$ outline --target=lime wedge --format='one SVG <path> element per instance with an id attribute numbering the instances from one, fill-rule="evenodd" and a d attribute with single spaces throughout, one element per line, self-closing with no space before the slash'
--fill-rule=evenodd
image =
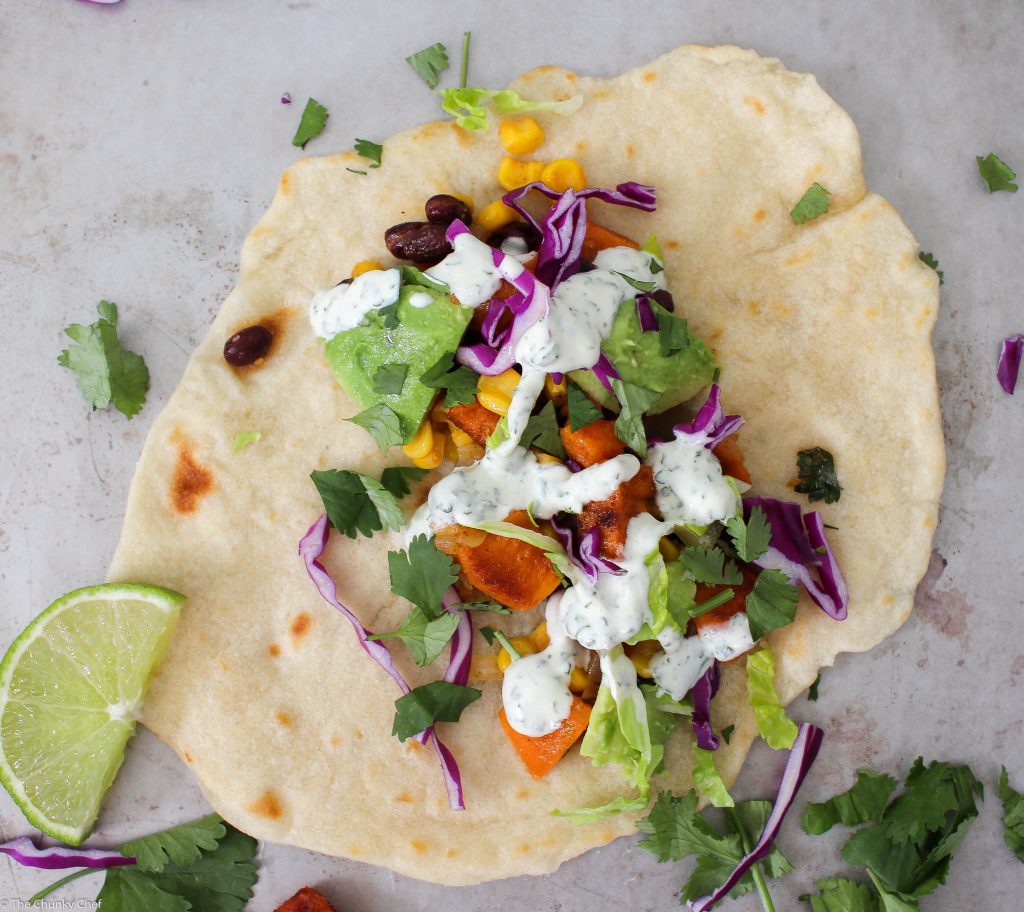
<path id="1" fill-rule="evenodd" d="M 62 596 L 41 613 L 14 641 L 0 664 L 0 780 L 32 824 L 45 833 L 68 844 L 79 845 L 88 834 L 98 814 L 100 803 L 122 763 L 126 743 L 131 736 L 150 676 L 169 642 L 185 597 L 166 589 L 134 584 L 106 584 L 79 589 Z"/>

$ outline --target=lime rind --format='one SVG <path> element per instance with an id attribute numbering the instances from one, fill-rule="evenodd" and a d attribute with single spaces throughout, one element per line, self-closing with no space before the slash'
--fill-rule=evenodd
<path id="1" fill-rule="evenodd" d="M 52 602 L 15 640 L 0 663 L 0 780 L 32 825 L 49 835 L 73 846 L 82 842 L 94 823 L 102 798 L 118 771 L 153 669 L 166 651 L 185 597 L 171 590 L 139 584 L 112 583 L 77 589 Z"/>

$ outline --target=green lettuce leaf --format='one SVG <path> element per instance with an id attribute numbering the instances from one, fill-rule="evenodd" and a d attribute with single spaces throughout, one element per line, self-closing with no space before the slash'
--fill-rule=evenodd
<path id="1" fill-rule="evenodd" d="M 692 774 L 693 780 L 699 792 L 704 796 L 716 807 L 733 807 L 735 803 L 723 781 L 714 762 L 714 756 L 715 752 L 702 749 L 694 741 L 693 748 L 693 756 L 694 760 Z"/>
<path id="2" fill-rule="evenodd" d="M 758 651 L 747 655 L 746 663 L 748 700 L 754 712 L 759 732 L 772 749 L 788 749 L 792 747 L 798 732 L 797 726 L 788 717 L 779 699 L 774 685 L 775 663 L 771 650 L 765 645 Z"/>
<path id="3" fill-rule="evenodd" d="M 577 95 L 562 101 L 527 101 L 512 90 L 498 90 L 475 87 L 445 89 L 441 93 L 443 110 L 454 118 L 459 126 L 473 131 L 486 129 L 489 123 L 486 105 L 490 104 L 497 113 L 505 115 L 542 111 L 567 115 L 574 113 L 582 104 L 582 95 Z"/>

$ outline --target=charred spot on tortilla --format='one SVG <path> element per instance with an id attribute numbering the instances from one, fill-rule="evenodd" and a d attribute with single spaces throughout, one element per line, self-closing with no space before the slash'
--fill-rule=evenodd
<path id="1" fill-rule="evenodd" d="M 275 717 L 277 723 L 284 727 L 292 727 L 294 720 L 291 714 L 285 711 L 279 711 Z"/>
<path id="2" fill-rule="evenodd" d="M 303 612 L 296 616 L 292 621 L 290 627 L 290 632 L 292 637 L 293 645 L 297 646 L 309 631 L 312 621 L 311 616 L 307 613 Z"/>
<path id="3" fill-rule="evenodd" d="M 198 507 L 201 499 L 211 492 L 215 484 L 213 471 L 201 464 L 194 457 L 191 445 L 186 441 L 180 440 L 178 450 L 178 456 L 171 482 L 170 497 L 173 508 L 179 514 L 193 513 Z"/>
<path id="4" fill-rule="evenodd" d="M 271 643 L 268 647 L 267 652 L 269 656 L 277 658 L 281 653 L 281 649 L 278 643 Z"/>
<path id="5" fill-rule="evenodd" d="M 275 792 L 268 789 L 253 803 L 249 806 L 248 810 L 252 813 L 258 816 L 273 820 L 279 820 L 283 815 L 283 808 L 279 799 Z"/>

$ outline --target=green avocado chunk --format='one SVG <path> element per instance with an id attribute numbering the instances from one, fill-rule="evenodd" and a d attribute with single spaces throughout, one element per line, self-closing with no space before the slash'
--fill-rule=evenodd
<path id="1" fill-rule="evenodd" d="M 691 398 L 713 381 L 717 366 L 709 349 L 700 339 L 689 333 L 684 319 L 677 317 L 655 302 L 651 303 L 659 324 L 659 332 L 645 332 L 641 329 L 634 299 L 628 299 L 620 305 L 610 334 L 601 348 L 623 380 L 662 394 L 648 410 L 650 414 L 660 413 Z M 570 377 L 605 407 L 617 408 L 615 396 L 603 386 L 591 370 L 570 372 Z"/>
<path id="2" fill-rule="evenodd" d="M 397 308 L 391 315 L 388 308 L 370 313 L 357 327 L 339 333 L 326 344 L 326 356 L 336 378 L 342 386 L 364 409 L 383 401 L 399 415 L 404 443 L 415 435 L 437 392 L 418 380 L 445 355 L 456 350 L 474 311 L 454 303 L 449 294 L 437 294 L 421 286 L 408 285 L 401 288 Z M 378 371 L 385 365 L 393 365 L 400 376 L 400 365 L 408 368 L 398 393 L 382 393 L 377 386 Z M 434 299 L 428 306 L 416 307 L 408 302 L 414 294 L 428 294 Z"/>

